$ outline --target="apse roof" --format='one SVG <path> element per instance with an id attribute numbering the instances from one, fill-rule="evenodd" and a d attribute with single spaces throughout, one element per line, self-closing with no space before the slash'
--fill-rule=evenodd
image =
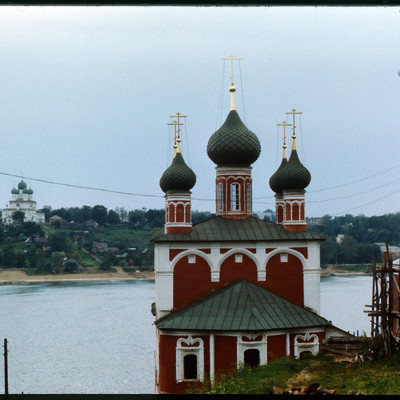
<path id="1" fill-rule="evenodd" d="M 224 331 L 257 331 L 304 328 L 331 325 L 329 321 L 315 313 L 299 306 L 245 280 L 239 280 L 179 310 L 173 312 L 159 319 L 155 323 L 160 330 L 201 330 Z"/>
<path id="2" fill-rule="evenodd" d="M 312 232 L 290 232 L 280 225 L 253 217 L 238 220 L 225 218 L 217 216 L 193 226 L 192 232 L 184 234 L 164 234 L 154 240 L 156 242 L 187 242 L 210 241 L 278 241 L 324 240 L 324 236 L 320 234 Z"/>

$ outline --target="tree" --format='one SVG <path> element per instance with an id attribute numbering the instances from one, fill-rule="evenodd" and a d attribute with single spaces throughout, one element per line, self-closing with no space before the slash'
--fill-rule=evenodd
<path id="1" fill-rule="evenodd" d="M 25 213 L 21 211 L 17 210 L 19 211 L 15 211 L 12 215 L 12 218 L 14 222 L 18 221 L 23 222 L 25 217 Z"/>
<path id="2" fill-rule="evenodd" d="M 15 264 L 14 266 L 18 268 L 25 268 L 26 266 L 26 257 L 25 253 L 18 253 L 16 254 L 15 255 Z"/>
<path id="3" fill-rule="evenodd" d="M 109 210 L 107 218 L 107 222 L 110 224 L 119 224 L 121 222 L 118 213 L 112 210 Z"/>
<path id="4" fill-rule="evenodd" d="M 76 273 L 78 269 L 79 265 L 77 261 L 73 259 L 70 259 L 64 262 L 64 271 L 70 273 Z"/>
<path id="5" fill-rule="evenodd" d="M 53 251 L 64 252 L 67 254 L 71 251 L 72 247 L 72 243 L 68 236 L 65 232 L 60 231 L 56 231 L 56 232 L 49 236 L 47 243 L 51 247 Z"/>
<path id="6" fill-rule="evenodd" d="M 30 268 L 37 268 L 38 264 L 38 258 L 39 260 L 38 253 L 38 252 L 35 246 L 33 245 L 32 244 L 27 252 L 27 256 L 28 266 Z"/>
<path id="7" fill-rule="evenodd" d="M 111 266 L 118 264 L 118 260 L 112 251 L 108 250 L 108 251 L 105 256 L 103 261 L 100 266 L 100 269 L 105 270 L 110 270 L 111 268 Z"/>
<path id="8" fill-rule="evenodd" d="M 61 252 L 53 252 L 51 258 L 51 265 L 53 269 L 57 272 L 58 272 L 62 269 L 64 258 L 64 254 Z"/>
<path id="9" fill-rule="evenodd" d="M 12 246 L 8 244 L 2 248 L 2 261 L 3 265 L 7 267 L 11 267 L 15 266 L 15 255 L 13 246 Z"/>
<path id="10" fill-rule="evenodd" d="M 97 205 L 93 207 L 91 211 L 91 218 L 96 221 L 99 225 L 103 225 L 106 223 L 107 219 L 107 208 L 101 205 Z"/>

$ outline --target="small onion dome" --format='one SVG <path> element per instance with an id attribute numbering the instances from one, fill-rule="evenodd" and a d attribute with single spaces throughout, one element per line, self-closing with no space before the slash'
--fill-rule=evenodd
<path id="1" fill-rule="evenodd" d="M 28 194 L 31 195 L 33 194 L 33 191 L 30 187 L 27 191 Z"/>
<path id="2" fill-rule="evenodd" d="M 27 187 L 26 183 L 25 183 L 22 179 L 18 185 L 18 189 L 26 189 Z"/>
<path id="3" fill-rule="evenodd" d="M 228 115 L 224 123 L 209 139 L 207 147 L 207 153 L 210 159 L 217 165 L 249 165 L 256 161 L 260 154 L 261 150 L 261 146 L 257 136 L 246 127 L 241 120 L 236 110 L 231 110 Z"/>
<path id="4" fill-rule="evenodd" d="M 164 193 L 171 190 L 188 191 L 195 185 L 196 181 L 196 176 L 194 172 L 187 166 L 183 158 L 181 153 L 177 153 L 174 158 L 171 164 L 165 171 L 162 176 L 160 180 L 160 186 Z"/>
<path id="5" fill-rule="evenodd" d="M 12 195 L 13 194 L 18 194 L 19 193 L 18 189 L 14 188 L 11 190 Z"/>
<path id="6" fill-rule="evenodd" d="M 286 165 L 288 162 L 286 157 L 284 158 L 283 158 L 281 163 L 277 170 L 276 171 L 270 178 L 269 183 L 270 187 L 275 193 L 280 194 L 282 193 L 282 188 L 280 184 L 280 176 L 283 169 Z"/>
<path id="7" fill-rule="evenodd" d="M 279 184 L 282 190 L 299 189 L 305 189 L 309 184 L 311 180 L 311 175 L 309 171 L 303 166 L 298 157 L 296 150 L 294 148 L 291 153 L 290 159 L 282 169 L 279 174 Z"/>
<path id="8" fill-rule="evenodd" d="M 29 193 L 29 189 L 25 188 L 23 191 L 23 194 L 28 194 Z"/>

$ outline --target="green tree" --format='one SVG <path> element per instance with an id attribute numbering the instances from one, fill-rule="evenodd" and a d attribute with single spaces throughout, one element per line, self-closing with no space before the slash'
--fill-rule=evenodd
<path id="1" fill-rule="evenodd" d="M 2 248 L 2 262 L 5 267 L 14 267 L 15 265 L 15 258 L 14 247 L 8 244 Z"/>
<path id="2" fill-rule="evenodd" d="M 33 245 L 31 245 L 27 252 L 27 257 L 28 267 L 31 268 L 37 268 L 38 266 L 38 261 L 39 259 L 38 252 L 35 246 Z"/>
<path id="3" fill-rule="evenodd" d="M 121 222 L 120 219 L 119 215 L 114 211 L 109 209 L 107 217 L 107 222 L 110 224 L 119 224 Z"/>
<path id="4" fill-rule="evenodd" d="M 98 223 L 98 224 L 103 225 L 107 222 L 107 208 L 101 205 L 97 205 L 93 207 L 91 211 L 91 218 Z"/>
<path id="5" fill-rule="evenodd" d="M 63 252 L 67 254 L 72 250 L 72 243 L 67 234 L 67 233 L 61 231 L 57 231 L 50 235 L 49 235 L 47 243 L 52 249 L 52 251 Z"/>
<path id="6" fill-rule="evenodd" d="M 25 253 L 16 253 L 15 256 L 15 267 L 20 268 L 25 268 L 26 266 L 26 257 Z"/>
<path id="7" fill-rule="evenodd" d="M 100 266 L 100 269 L 105 270 L 110 270 L 113 265 L 117 265 L 118 264 L 118 260 L 117 258 L 112 251 L 109 250 L 106 254 Z"/>
<path id="8" fill-rule="evenodd" d="M 68 273 L 76 273 L 78 269 L 79 265 L 77 261 L 73 259 L 70 259 L 64 262 L 64 271 Z"/>
<path id="9" fill-rule="evenodd" d="M 61 252 L 53 252 L 51 256 L 51 265 L 52 267 L 57 273 L 61 271 L 63 265 L 64 259 L 64 254 Z"/>

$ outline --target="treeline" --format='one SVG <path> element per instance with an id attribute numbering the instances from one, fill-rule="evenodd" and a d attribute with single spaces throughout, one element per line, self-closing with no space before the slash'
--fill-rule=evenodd
<path id="1" fill-rule="evenodd" d="M 45 215 L 46 223 L 52 217 L 57 215 L 67 222 L 75 222 L 79 224 L 85 223 L 91 220 L 96 222 L 100 225 L 108 224 L 113 225 L 123 223 L 127 223 L 137 228 L 142 227 L 147 225 L 151 227 L 163 227 L 165 222 L 165 209 L 148 209 L 144 208 L 127 211 L 123 208 L 108 209 L 100 204 L 93 207 L 85 205 L 80 208 L 78 207 L 63 208 L 51 210 L 47 208 L 40 209 Z M 194 225 L 215 215 L 209 212 L 192 211 L 192 221 Z"/>
<path id="2" fill-rule="evenodd" d="M 316 225 L 308 225 L 308 230 L 326 234 L 327 238 L 321 245 L 321 260 L 322 264 L 338 264 L 371 263 L 374 257 L 378 262 L 382 260 L 382 255 L 379 246 L 375 243 L 386 243 L 397 246 L 400 241 L 400 213 L 382 215 L 378 216 L 367 217 L 363 215 L 355 216 L 348 214 L 344 216 L 334 217 L 327 215 L 321 218 L 320 222 Z"/>

